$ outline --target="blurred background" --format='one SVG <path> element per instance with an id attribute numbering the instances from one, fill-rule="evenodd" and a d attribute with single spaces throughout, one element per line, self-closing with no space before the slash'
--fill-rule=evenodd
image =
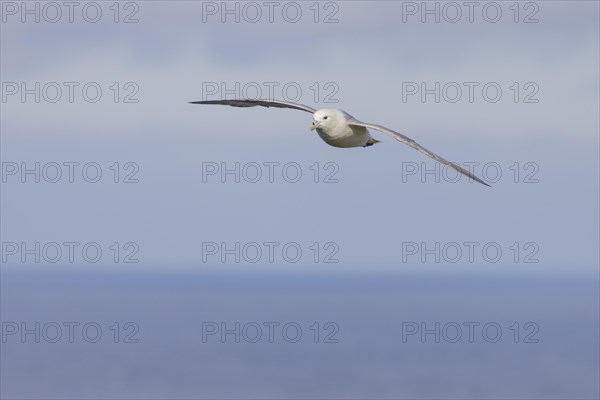
<path id="1" fill-rule="evenodd" d="M 237 2 L 163 1 L 46 3 L 1 1 L 1 162 L 0 391 L 1 398 L 429 398 L 599 398 L 599 347 L 599 5 L 594 2 L 349 2 Z M 418 152 L 374 131 L 381 144 L 367 148 L 341 149 L 328 146 L 308 129 L 313 117 L 297 110 L 190 105 L 189 101 L 246 97 L 296 101 L 315 108 L 341 108 L 359 119 L 393 128 L 442 156 L 470 168 L 492 188 L 461 178 Z"/>

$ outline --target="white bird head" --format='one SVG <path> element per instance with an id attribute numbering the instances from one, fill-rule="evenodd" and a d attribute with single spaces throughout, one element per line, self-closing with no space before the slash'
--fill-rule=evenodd
<path id="1" fill-rule="evenodd" d="M 332 129 L 340 122 L 345 120 L 345 115 L 341 110 L 333 109 L 321 109 L 314 112 L 313 117 L 313 122 L 310 127 L 310 130 L 318 129 L 326 132 Z"/>

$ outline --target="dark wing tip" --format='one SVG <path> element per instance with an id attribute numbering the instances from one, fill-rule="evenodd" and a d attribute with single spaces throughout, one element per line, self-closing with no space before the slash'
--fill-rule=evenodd
<path id="1" fill-rule="evenodd" d="M 490 185 L 484 181 L 473 174 L 468 174 L 467 176 L 471 178 L 475 181 L 488 187 L 491 187 L 491 185 Z"/>
<path id="2" fill-rule="evenodd" d="M 206 100 L 204 101 L 191 101 L 187 103 L 192 104 L 221 104 L 228 105 L 232 103 L 245 102 L 245 100 Z"/>
<path id="3" fill-rule="evenodd" d="M 462 169 L 458 171 L 475 181 L 488 187 L 491 187 L 491 185 L 490 185 L 478 177 L 461 168 Z"/>

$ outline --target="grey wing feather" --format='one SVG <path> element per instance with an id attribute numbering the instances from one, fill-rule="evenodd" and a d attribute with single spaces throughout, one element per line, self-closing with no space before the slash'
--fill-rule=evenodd
<path id="1" fill-rule="evenodd" d="M 432 158 L 437 161 L 450 167 L 476 181 L 484 185 L 491 186 L 470 172 L 459 166 L 451 162 L 428 150 L 408 137 L 392 130 L 376 124 L 365 123 L 355 120 L 350 120 L 348 123 L 352 125 L 360 126 L 380 131 L 407 145 Z"/>
<path id="2" fill-rule="evenodd" d="M 246 99 L 239 99 L 237 100 L 218 100 L 196 101 L 190 102 L 190 104 L 210 104 L 227 105 L 237 107 L 251 107 L 258 106 L 267 107 L 286 108 L 299 110 L 311 113 L 312 115 L 316 110 L 312 108 L 305 105 L 295 103 L 276 100 L 264 100 L 258 99 L 254 100 Z"/>

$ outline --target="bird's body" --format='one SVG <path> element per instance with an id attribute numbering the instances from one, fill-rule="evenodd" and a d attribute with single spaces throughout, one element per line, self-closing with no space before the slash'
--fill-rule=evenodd
<path id="1" fill-rule="evenodd" d="M 476 181 L 484 185 L 490 186 L 472 173 L 426 149 L 408 137 L 397 132 L 379 125 L 361 122 L 344 111 L 336 109 L 323 109 L 317 110 L 301 104 L 272 100 L 219 100 L 190 102 L 194 104 L 215 104 L 228 105 L 236 107 L 249 107 L 258 106 L 295 109 L 313 113 L 313 122 L 309 130 L 316 130 L 321 139 L 331 146 L 340 148 L 367 147 L 379 142 L 371 136 L 368 129 L 373 129 L 384 133 L 445 165 L 450 167 Z"/>
<path id="2" fill-rule="evenodd" d="M 370 134 L 367 128 L 361 126 L 351 125 L 347 122 L 354 119 L 353 117 L 341 110 L 335 109 L 321 109 L 314 112 L 315 121 L 321 116 L 327 116 L 334 123 L 327 126 L 323 124 L 314 127 L 321 139 L 331 146 L 340 148 L 365 147 L 372 145 L 378 142 Z"/>

